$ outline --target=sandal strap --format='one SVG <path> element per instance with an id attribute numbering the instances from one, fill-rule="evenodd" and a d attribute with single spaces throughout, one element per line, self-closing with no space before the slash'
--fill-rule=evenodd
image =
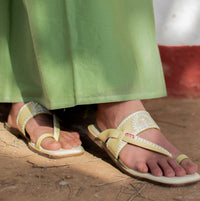
<path id="1" fill-rule="evenodd" d="M 152 118 L 150 114 L 146 111 L 145 111 L 141 110 L 143 111 L 138 111 L 132 114 L 127 117 L 121 122 L 117 128 L 118 129 L 124 131 L 126 133 L 131 133 L 135 135 L 137 135 L 144 131 L 148 129 L 153 128 L 160 130 L 159 126 L 156 123 Z"/>
<path id="2" fill-rule="evenodd" d="M 60 132 L 60 126 L 58 118 L 57 119 L 56 115 L 53 114 L 53 122 L 54 134 L 53 135 L 55 140 L 58 141 L 59 140 Z"/>
<path id="3" fill-rule="evenodd" d="M 36 116 L 40 114 L 45 114 L 52 115 L 53 117 L 53 134 L 49 133 L 46 133 L 40 136 L 37 140 L 36 144 L 36 148 L 39 149 L 41 144 L 44 139 L 49 137 L 53 138 L 57 141 L 59 140 L 60 132 L 60 127 L 58 119 L 55 115 L 50 112 L 46 108 L 39 104 L 34 102 L 28 102 L 30 103 L 26 103 L 20 110 L 17 117 L 17 124 L 19 129 L 24 135 L 26 138 L 26 131 L 25 129 L 27 124 L 29 120 Z"/>
<path id="4" fill-rule="evenodd" d="M 104 142 L 105 142 L 108 149 L 113 155 L 117 159 L 119 154 L 121 150 L 127 143 L 135 145 L 140 147 L 146 149 L 162 154 L 167 156 L 172 157 L 172 154 L 165 149 L 158 145 L 138 136 L 131 133 L 125 133 L 119 130 L 115 129 L 108 129 L 104 131 L 97 137 L 99 138 Z M 105 138 L 109 139 L 106 143 L 106 141 Z"/>
<path id="5" fill-rule="evenodd" d="M 130 115 L 121 122 L 117 129 L 108 129 L 102 132 L 98 135 L 98 138 L 102 140 L 106 145 L 108 149 L 113 155 L 116 158 L 118 158 L 120 152 L 124 146 L 128 143 L 159 153 L 167 156 L 172 157 L 172 154 L 165 149 L 158 145 L 138 136 L 137 135 L 145 130 L 152 128 L 159 129 L 158 125 L 155 122 L 147 111 L 139 111 Z"/>
<path id="6" fill-rule="evenodd" d="M 51 115 L 51 113 L 45 108 L 44 107 L 37 103 L 31 102 L 26 103 L 24 106 L 23 105 L 19 112 L 17 118 L 17 125 L 20 131 L 26 136 L 26 133 L 25 129 L 27 124 L 29 120 L 37 115 L 42 114 L 47 114 Z"/>
<path id="7" fill-rule="evenodd" d="M 54 139 L 56 141 L 60 140 L 59 139 L 60 133 L 60 125 L 57 117 L 55 117 L 57 116 L 53 114 L 53 128 L 54 132 L 53 134 L 49 133 L 46 133 L 40 136 L 37 140 L 36 144 L 36 148 L 40 150 L 41 144 L 44 139 L 50 137 Z"/>
<path id="8" fill-rule="evenodd" d="M 180 154 L 176 159 L 177 163 L 179 164 L 185 159 L 189 159 L 189 157 L 188 156 L 184 154 Z"/>
<path id="9" fill-rule="evenodd" d="M 35 147 L 36 145 L 36 147 L 39 151 L 41 146 L 42 141 L 46 138 L 49 138 L 50 137 L 54 139 L 54 138 L 53 134 L 47 133 L 44 134 L 39 137 L 38 137 Z"/>

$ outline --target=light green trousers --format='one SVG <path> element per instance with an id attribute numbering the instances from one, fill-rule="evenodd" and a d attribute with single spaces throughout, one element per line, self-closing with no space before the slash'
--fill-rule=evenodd
<path id="1" fill-rule="evenodd" d="M 114 102 L 138 99 L 154 98 L 166 95 L 165 86 L 160 58 L 155 37 L 153 9 L 151 0 L 0 0 L 0 102 L 19 102 L 36 101 L 50 109 L 56 109 L 69 107 L 77 105 L 110 102 Z"/>

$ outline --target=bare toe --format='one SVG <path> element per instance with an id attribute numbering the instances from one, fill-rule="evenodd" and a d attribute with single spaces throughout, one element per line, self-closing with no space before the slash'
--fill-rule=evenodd
<path id="1" fill-rule="evenodd" d="M 174 177 L 175 176 L 175 172 L 168 162 L 166 157 L 165 159 L 159 160 L 159 162 L 158 163 L 161 168 L 163 172 L 163 175 L 167 177 Z"/>
<path id="2" fill-rule="evenodd" d="M 197 172 L 198 168 L 199 167 L 195 164 L 189 159 L 184 159 L 181 163 L 180 165 L 184 168 L 187 174 L 195 174 L 193 173 Z"/>
<path id="3" fill-rule="evenodd" d="M 151 160 L 147 162 L 147 164 L 151 173 L 153 174 L 151 175 L 158 176 L 163 176 L 163 173 L 161 169 L 156 160 Z"/>
<path id="4" fill-rule="evenodd" d="M 60 143 L 55 141 L 53 138 L 47 138 L 43 140 L 41 144 L 41 145 L 44 149 L 53 150 L 59 150 L 61 147 Z"/>
<path id="5" fill-rule="evenodd" d="M 183 167 L 176 162 L 177 161 L 173 159 L 169 159 L 168 162 L 175 172 L 175 175 L 178 176 L 185 176 L 186 174 L 186 172 Z"/>
<path id="6" fill-rule="evenodd" d="M 65 132 L 61 134 L 60 137 L 60 143 L 62 147 L 62 148 L 66 149 L 70 149 L 74 147 L 77 147 L 81 145 L 80 137 L 79 137 L 78 133 L 74 132 Z"/>
<path id="7" fill-rule="evenodd" d="M 148 166 L 147 166 L 145 161 L 140 161 L 136 163 L 136 168 L 134 168 L 143 173 L 147 173 L 148 171 Z"/>

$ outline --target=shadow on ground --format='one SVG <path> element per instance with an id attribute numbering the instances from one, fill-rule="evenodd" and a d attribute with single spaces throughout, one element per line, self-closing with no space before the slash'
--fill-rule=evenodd
<path id="1" fill-rule="evenodd" d="M 3 122 L 0 126 L 0 194 L 0 201 L 20 201 L 24 200 L 35 201 L 51 201 L 55 200 L 62 201 L 68 200 L 79 201 L 89 200 L 90 201 L 112 201 L 117 200 L 130 201 L 135 200 L 139 201 L 152 200 L 162 201 L 167 200 L 184 201 L 195 201 L 200 200 L 200 183 L 184 187 L 165 187 L 138 180 L 130 177 L 120 172 L 112 163 L 108 156 L 88 139 L 86 135 L 86 125 L 95 121 L 95 106 L 89 107 L 79 107 L 66 111 L 57 111 L 61 119 L 64 119 L 63 126 L 72 129 L 76 129 L 80 132 L 84 147 L 86 151 L 84 155 L 57 160 L 44 158 L 30 151 L 22 140 L 11 134 L 3 128 Z M 168 99 L 156 99 L 158 100 L 144 101 L 145 105 L 166 135 L 169 140 L 173 142 L 179 149 L 189 156 L 200 166 L 200 128 L 199 124 L 200 118 L 200 100 Z M 1 121 L 5 120 L 6 113 L 9 109 L 8 105 L 1 106 Z"/>

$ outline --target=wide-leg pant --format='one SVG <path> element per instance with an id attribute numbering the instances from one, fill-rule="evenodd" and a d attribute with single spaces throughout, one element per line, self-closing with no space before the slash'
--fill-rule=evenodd
<path id="1" fill-rule="evenodd" d="M 166 95 L 165 86 L 160 58 L 155 37 L 153 9 L 151 0 L 0 0 L 0 102 L 20 102 L 35 101 L 40 103 L 50 109 L 56 109 L 69 107 L 77 105 L 110 102 L 114 102 L 137 99 L 155 98 Z"/>

